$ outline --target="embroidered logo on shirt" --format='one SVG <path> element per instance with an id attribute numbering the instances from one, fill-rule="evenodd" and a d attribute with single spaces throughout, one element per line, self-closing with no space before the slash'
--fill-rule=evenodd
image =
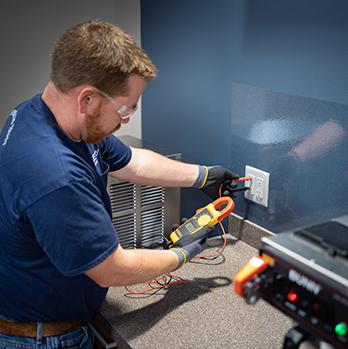
<path id="1" fill-rule="evenodd" d="M 10 114 L 11 119 L 9 128 L 6 135 L 4 140 L 2 144 L 2 146 L 5 146 L 7 143 L 12 132 L 14 128 L 17 114 L 17 110 L 15 108 Z"/>
<path id="2" fill-rule="evenodd" d="M 96 168 L 98 168 L 99 161 L 98 160 L 99 149 L 98 149 L 94 151 L 92 155 L 93 162 Z"/>

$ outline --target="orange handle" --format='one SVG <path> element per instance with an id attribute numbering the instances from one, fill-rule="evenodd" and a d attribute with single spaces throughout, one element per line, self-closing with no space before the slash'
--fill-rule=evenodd
<path id="1" fill-rule="evenodd" d="M 240 177 L 236 179 L 231 180 L 234 182 L 248 181 L 251 181 L 252 179 L 252 177 L 251 176 L 247 176 L 245 177 Z"/>
<path id="2" fill-rule="evenodd" d="M 244 285 L 255 276 L 264 271 L 269 266 L 268 262 L 263 259 L 263 258 L 259 256 L 256 256 L 251 258 L 247 264 L 235 275 L 233 280 L 234 290 L 238 295 L 243 296 L 244 294 Z"/>
<path id="3" fill-rule="evenodd" d="M 217 210 L 224 205 L 227 205 L 220 211 L 220 216 L 218 217 L 218 221 L 221 221 L 230 214 L 233 210 L 235 206 L 235 204 L 231 197 L 224 196 L 226 197 L 221 197 L 214 201 L 213 204 L 214 208 Z"/>

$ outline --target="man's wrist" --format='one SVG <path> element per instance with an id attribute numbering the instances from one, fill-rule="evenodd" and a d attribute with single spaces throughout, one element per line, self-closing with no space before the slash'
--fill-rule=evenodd
<path id="1" fill-rule="evenodd" d="M 184 264 L 185 264 L 187 260 L 186 259 L 186 255 L 182 249 L 180 248 L 171 248 L 170 251 L 174 252 L 177 256 L 179 260 L 178 266 L 177 266 L 175 270 L 179 268 Z"/>
<path id="2" fill-rule="evenodd" d="M 207 180 L 208 174 L 208 167 L 204 166 L 198 165 L 198 175 L 196 180 L 192 187 L 194 188 L 201 189 L 205 184 Z"/>

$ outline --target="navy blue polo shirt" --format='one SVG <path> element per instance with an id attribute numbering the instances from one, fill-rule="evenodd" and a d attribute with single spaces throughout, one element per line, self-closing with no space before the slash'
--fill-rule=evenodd
<path id="1" fill-rule="evenodd" d="M 108 171 L 115 171 L 127 165 L 131 158 L 131 149 L 113 135 L 106 138 L 99 144 L 87 144 L 83 142 L 73 142 L 59 128 L 54 117 L 39 94 L 12 111 L 0 135 L 0 317 L 20 321 L 50 321 L 80 319 L 89 320 L 100 306 L 107 292 L 107 288 L 102 288 L 86 276 L 84 272 L 105 260 L 118 247 L 118 238 L 112 224 L 110 201 L 106 189 L 106 179 Z"/>

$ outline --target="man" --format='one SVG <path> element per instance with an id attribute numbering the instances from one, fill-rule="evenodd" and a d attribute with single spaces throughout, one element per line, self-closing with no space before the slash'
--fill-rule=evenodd
<path id="1" fill-rule="evenodd" d="M 63 343 L 84 348 L 92 348 L 92 336 L 85 322 L 91 319 L 105 297 L 108 287 L 140 283 L 174 270 L 203 250 L 204 243 L 199 241 L 180 249 L 164 250 L 125 250 L 120 245 L 112 224 L 109 198 L 106 189 L 106 175 L 145 185 L 188 187 L 200 188 L 210 196 L 217 197 L 220 184 L 238 176 L 219 166 L 207 167 L 173 161 L 148 150 L 129 148 L 112 134 L 123 124 L 128 123 L 147 82 L 155 77 L 156 69 L 146 54 L 130 37 L 115 26 L 101 21 L 89 21 L 74 26 L 61 35 L 53 48 L 51 79 L 43 93 L 21 104 L 12 111 L 2 131 L 0 139 L 0 244 L 2 248 L 0 261 L 0 348 L 17 348 L 26 344 L 25 348 L 57 348 Z"/>

